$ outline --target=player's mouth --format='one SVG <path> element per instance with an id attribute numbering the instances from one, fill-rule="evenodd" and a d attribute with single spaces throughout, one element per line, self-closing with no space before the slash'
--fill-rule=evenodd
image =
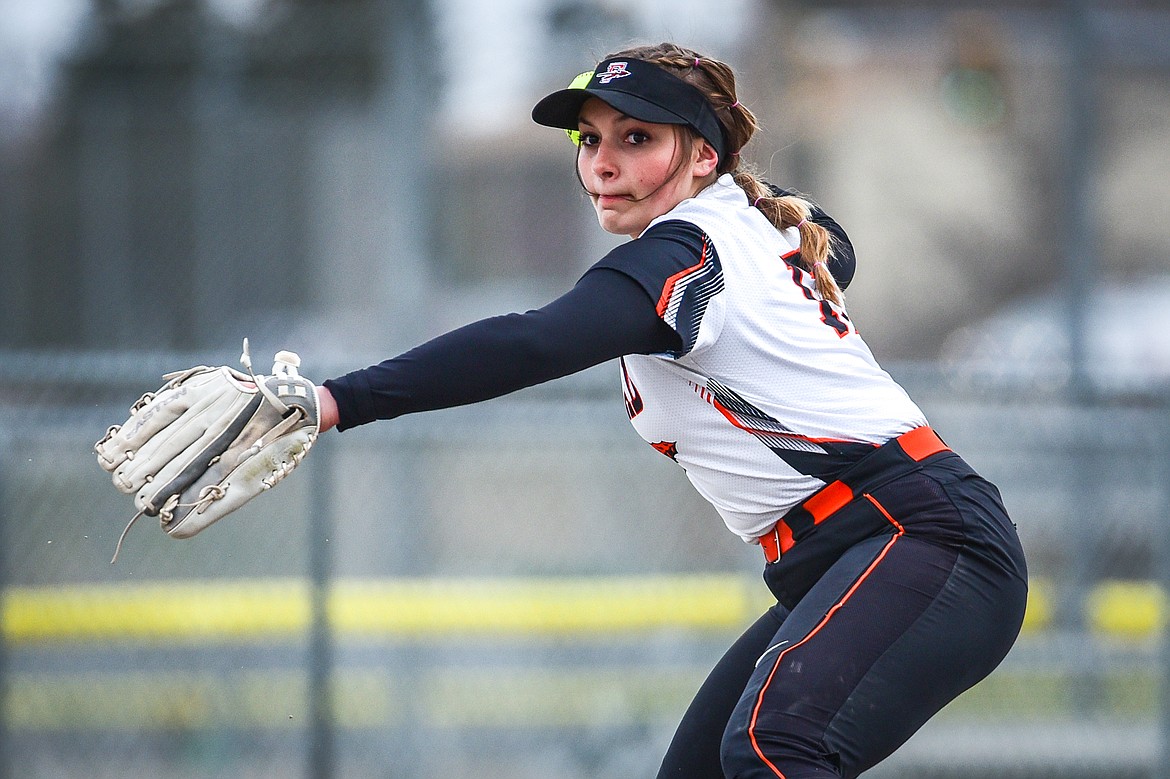
<path id="1" fill-rule="evenodd" d="M 628 195 L 606 194 L 598 194 L 596 197 L 596 203 L 602 207 L 609 207 L 617 205 L 621 203 L 631 201 L 632 197 Z"/>

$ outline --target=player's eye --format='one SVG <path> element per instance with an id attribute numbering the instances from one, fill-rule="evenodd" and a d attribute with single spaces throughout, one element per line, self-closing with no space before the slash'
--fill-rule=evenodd
<path id="1" fill-rule="evenodd" d="M 626 136 L 626 142 L 632 145 L 640 145 L 649 141 L 650 137 L 647 133 L 636 130 L 629 132 Z"/>
<path id="2" fill-rule="evenodd" d="M 597 146 L 600 142 L 600 138 L 597 134 L 586 131 L 580 131 L 579 136 L 581 145 L 588 147 Z"/>

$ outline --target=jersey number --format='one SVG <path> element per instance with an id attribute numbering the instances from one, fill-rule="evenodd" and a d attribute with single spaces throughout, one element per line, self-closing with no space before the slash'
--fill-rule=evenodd
<path id="1" fill-rule="evenodd" d="M 849 332 L 849 328 L 848 319 L 844 312 L 836 309 L 829 301 L 820 300 L 821 317 L 823 322 L 836 330 L 839 337 L 845 337 Z"/>
<path id="2" fill-rule="evenodd" d="M 809 284 L 815 284 L 810 274 L 802 270 L 795 265 L 789 264 L 793 280 L 807 299 L 818 303 L 822 322 L 835 330 L 838 336 L 842 338 L 850 333 L 850 321 L 844 311 L 838 308 L 828 301 L 817 298 Z"/>

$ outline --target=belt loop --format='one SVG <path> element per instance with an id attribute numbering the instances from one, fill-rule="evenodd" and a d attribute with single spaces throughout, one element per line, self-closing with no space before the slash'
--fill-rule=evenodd
<path id="1" fill-rule="evenodd" d="M 773 527 L 758 539 L 767 563 L 775 562 L 793 546 L 794 541 L 791 529 L 784 519 L 780 519 Z"/>
<path id="2" fill-rule="evenodd" d="M 779 520 L 773 527 L 758 538 L 760 546 L 763 552 L 766 563 L 773 563 L 780 559 L 781 553 L 781 524 L 783 520 Z"/>
<path id="3" fill-rule="evenodd" d="M 896 440 L 904 452 L 915 462 L 919 462 L 934 454 L 949 450 L 946 445 L 931 427 L 923 426 L 912 430 L 899 436 Z"/>

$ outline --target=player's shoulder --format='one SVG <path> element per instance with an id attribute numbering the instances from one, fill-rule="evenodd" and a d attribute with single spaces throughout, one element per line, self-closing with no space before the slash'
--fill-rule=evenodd
<path id="1" fill-rule="evenodd" d="M 710 239 L 702 229 L 690 221 L 673 219 L 655 223 L 638 237 L 615 248 L 590 268 L 590 270 L 605 269 L 617 271 L 634 279 L 656 300 L 666 285 L 681 273 L 702 266 L 710 265 L 718 268 L 719 262 Z"/>
<path id="2" fill-rule="evenodd" d="M 671 219 L 653 224 L 637 238 L 627 242 L 610 251 L 595 267 L 611 267 L 624 270 L 627 266 L 636 266 L 647 269 L 675 270 L 693 265 L 695 260 L 710 252 L 710 238 L 699 226 L 687 220 Z"/>
<path id="3" fill-rule="evenodd" d="M 701 252 L 705 242 L 711 241 L 707 233 L 696 223 L 686 219 L 674 218 L 652 224 L 642 235 L 632 243 L 644 242 L 643 247 L 652 250 L 658 248 L 669 248 L 676 246 L 696 252 Z"/>

